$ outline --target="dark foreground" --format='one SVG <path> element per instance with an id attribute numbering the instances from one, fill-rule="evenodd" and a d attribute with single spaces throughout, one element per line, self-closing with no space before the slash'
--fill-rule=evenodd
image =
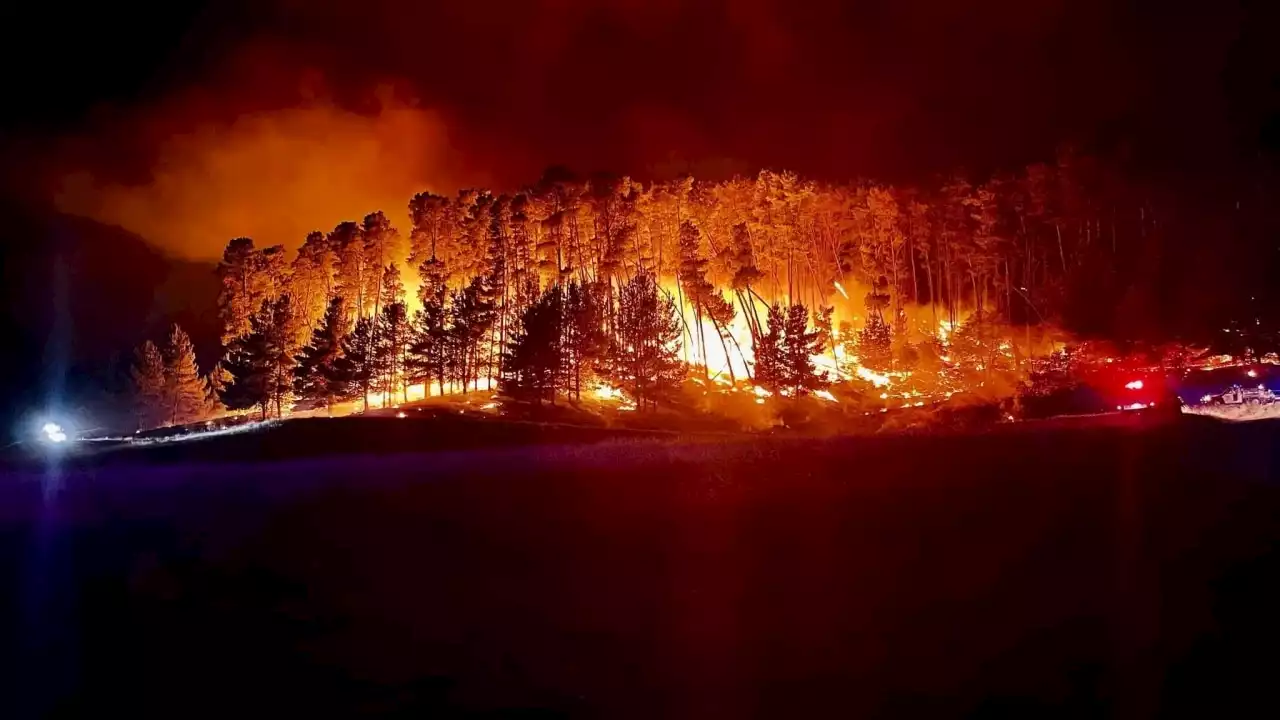
<path id="1" fill-rule="evenodd" d="M 612 439 L 602 443 L 374 456 L 347 454 L 263 461 L 222 457 L 205 445 L 198 463 L 113 462 L 48 476 L 11 474 L 0 491 L 0 565 L 9 584 L 1 595 L 0 717 L 338 717 L 361 713 L 414 717 L 531 711 L 537 716 L 1016 717 L 1276 717 L 1280 702 L 1273 690 L 1280 663 L 1280 512 L 1274 424 L 1231 426 L 1189 421 L 1157 427 L 1026 428 L 973 437 L 814 441 Z"/>

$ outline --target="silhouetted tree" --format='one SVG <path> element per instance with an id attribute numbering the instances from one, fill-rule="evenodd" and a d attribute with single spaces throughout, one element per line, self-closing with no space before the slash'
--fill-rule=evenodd
<path id="1" fill-rule="evenodd" d="M 759 336 L 754 349 L 755 364 L 753 380 L 756 384 L 776 393 L 787 386 L 786 352 L 784 344 L 785 339 L 786 317 L 780 305 L 775 303 L 768 308 L 765 327 Z"/>
<path id="2" fill-rule="evenodd" d="M 368 397 L 373 383 L 379 371 L 376 354 L 376 326 L 373 318 L 358 319 L 353 330 L 341 340 L 342 355 L 336 362 L 338 373 L 337 378 L 344 386 L 348 396 L 360 399 L 363 411 L 368 412 Z"/>
<path id="3" fill-rule="evenodd" d="M 562 384 L 576 401 L 580 399 L 583 379 L 591 373 L 595 364 L 608 348 L 608 340 L 603 330 L 603 316 L 600 299 L 601 294 L 599 285 L 580 286 L 576 281 L 569 283 L 564 293 L 562 335 L 564 380 Z"/>
<path id="4" fill-rule="evenodd" d="M 808 310 L 803 304 L 793 304 L 787 310 L 783 345 L 784 355 L 784 366 L 786 370 L 786 384 L 794 395 L 803 395 L 826 385 L 826 378 L 817 374 L 812 358 L 823 353 L 823 341 L 820 332 L 808 329 Z"/>
<path id="5" fill-rule="evenodd" d="M 865 302 L 867 317 L 864 327 L 860 331 L 855 351 L 862 365 L 881 372 L 891 369 L 892 363 L 892 337 L 890 328 L 883 316 L 884 309 L 888 307 L 889 299 L 885 284 L 877 282 L 876 289 L 866 295 Z"/>
<path id="6" fill-rule="evenodd" d="M 410 340 L 410 328 L 406 305 L 403 301 L 396 301 L 383 306 L 378 318 L 375 343 L 376 366 L 378 370 L 377 387 L 384 394 L 384 404 L 388 403 L 398 386 L 401 391 L 403 399 L 407 402 L 407 384 L 404 380 L 407 350 Z"/>
<path id="7" fill-rule="evenodd" d="M 334 402 L 347 395 L 347 386 L 343 379 L 339 368 L 344 330 L 348 323 L 344 300 L 340 297 L 334 297 L 329 303 L 324 316 L 312 334 L 310 343 L 303 348 L 296 359 L 296 367 L 294 371 L 294 391 L 297 397 L 321 405 L 330 413 Z"/>
<path id="8" fill-rule="evenodd" d="M 681 332 L 678 311 L 670 297 L 662 293 L 653 275 L 641 272 L 621 288 L 615 331 L 610 350 L 610 374 L 621 387 L 630 392 L 638 407 L 655 407 L 658 400 L 673 390 L 683 378 L 684 370 L 678 358 Z"/>
<path id="9" fill-rule="evenodd" d="M 231 410 L 258 408 L 263 420 L 273 411 L 277 417 L 281 417 L 292 387 L 292 375 L 294 360 L 292 330 L 293 316 L 289 296 L 285 295 L 274 301 L 264 301 L 261 310 L 251 319 L 251 333 L 234 340 L 224 366 L 233 378 L 222 395 L 224 404 Z"/>
<path id="10" fill-rule="evenodd" d="M 552 287 L 521 314 L 517 327 L 513 330 L 508 350 L 504 356 L 501 383 L 502 392 L 515 399 L 538 402 L 539 406 L 545 400 L 550 400 L 554 405 L 556 388 L 563 372 L 564 356 L 562 344 L 564 313 L 563 297 L 558 287 Z"/>
<path id="11" fill-rule="evenodd" d="M 817 374 L 812 357 L 823 353 L 824 349 L 821 332 L 808 329 L 808 311 L 803 305 L 797 304 L 785 307 L 774 303 L 769 309 L 767 316 L 767 327 L 756 350 L 756 370 L 754 378 L 757 384 L 772 391 L 792 395 L 802 395 L 825 386 L 825 378 Z"/>
<path id="12" fill-rule="evenodd" d="M 494 318 L 493 304 L 487 300 L 487 293 L 482 278 L 476 277 L 463 290 L 453 293 L 450 304 L 450 315 L 452 322 L 450 328 L 452 356 L 450 366 L 452 370 L 451 376 L 466 390 L 469 384 L 477 388 L 480 375 L 482 351 L 481 344 L 485 341 Z"/>
<path id="13" fill-rule="evenodd" d="M 428 392 L 433 379 L 438 383 L 441 396 L 445 393 L 449 364 L 453 351 L 450 345 L 452 337 L 449 331 L 444 287 L 440 285 L 434 293 L 425 297 L 422 309 L 415 314 L 409 332 L 409 343 L 406 355 L 406 373 L 411 383 L 422 382 Z"/>

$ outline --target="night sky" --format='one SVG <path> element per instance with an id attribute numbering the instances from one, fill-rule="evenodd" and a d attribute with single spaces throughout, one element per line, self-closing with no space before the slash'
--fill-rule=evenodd
<path id="1" fill-rule="evenodd" d="M 531 182 L 550 164 L 657 179 L 688 171 L 710 178 L 772 166 L 823 179 L 871 178 L 908 182 L 963 168 L 974 175 L 1052 158 L 1063 141 L 1121 157 L 1138 169 L 1175 182 L 1232 176 L 1274 145 L 1277 63 L 1266 44 L 1279 19 L 1273 3 L 1052 1 L 959 3 L 929 0 L 844 3 L 828 0 L 431 2 L 272 0 L 139 8 L 108 6 L 69 9 L 55 4 L 4 10 L 15 25 L 60 28 L 47 41 L 6 44 L 2 66 L 10 96 L 28 100 L 6 109 L 11 162 L 26 191 L 69 211 L 123 226 L 183 257 L 214 258 L 226 237 L 243 233 L 294 246 L 305 232 L 382 206 L 397 214 L 413 191 L 483 184 L 507 190 Z"/>

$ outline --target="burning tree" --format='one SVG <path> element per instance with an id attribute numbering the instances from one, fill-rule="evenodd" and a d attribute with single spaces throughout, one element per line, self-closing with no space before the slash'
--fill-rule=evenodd
<path id="1" fill-rule="evenodd" d="M 859 335 L 856 351 L 862 365 L 880 372 L 889 370 L 892 365 L 892 338 L 889 324 L 884 320 L 883 311 L 889 306 L 890 298 L 885 290 L 888 284 L 882 277 L 873 291 L 867 294 L 864 301 L 867 312 L 866 322 Z"/>
<path id="2" fill-rule="evenodd" d="M 509 195 L 471 188 L 449 197 L 422 192 L 410 199 L 408 243 L 381 211 L 339 224 L 326 234 L 310 232 L 290 264 L 279 246 L 258 249 L 248 237 L 229 241 L 218 269 L 224 345 L 255 334 L 252 320 L 264 303 L 290 296 L 292 343 L 312 342 L 333 297 L 344 299 L 346 336 L 367 354 L 351 392 L 390 392 L 416 382 L 471 390 L 502 375 L 525 312 L 555 287 L 561 295 L 561 376 L 556 385 L 576 398 L 598 368 L 647 398 L 656 392 L 655 377 L 674 377 L 680 373 L 625 366 L 644 362 L 626 353 L 649 342 L 634 337 L 641 312 L 636 287 L 624 303 L 624 290 L 642 275 L 676 308 L 678 333 L 661 347 L 679 348 L 687 363 L 704 365 L 703 379 L 723 370 L 731 385 L 742 379 L 733 354 L 760 385 L 799 393 L 812 390 L 797 347 L 806 346 L 820 367 L 831 367 L 826 354 L 888 395 L 937 396 L 922 385 L 927 365 L 946 373 L 946 390 L 988 380 L 963 373 L 969 367 L 993 368 L 1016 360 L 1001 344 L 1014 323 L 1022 324 L 1030 348 L 1031 326 L 1066 317 L 1089 320 L 1091 333 L 1142 322 L 1150 308 L 1128 268 L 1138 267 L 1156 226 L 1146 207 L 1116 184 L 1098 182 L 1104 169 L 1088 158 L 1067 152 L 1057 161 L 977 184 L 958 176 L 918 188 L 863 181 L 848 184 L 814 183 L 787 172 L 766 171 L 722 182 L 679 180 L 644 184 L 625 178 L 575 179 L 565 171 L 550 170 L 537 184 Z M 961 329 L 963 315 L 977 313 L 956 341 L 914 345 L 922 329 L 911 302 L 933 314 L 929 328 Z M 421 285 L 388 294 L 386 281 L 406 261 Z M 806 328 L 792 315 L 794 306 L 816 309 Z M 308 393 L 315 372 L 299 367 Z M 369 325 L 354 334 L 352 325 L 364 317 Z M 865 308 L 849 296 L 866 291 Z"/>
<path id="3" fill-rule="evenodd" d="M 283 246 L 273 246 L 257 251 L 251 238 L 241 237 L 230 241 L 218 266 L 217 273 L 221 286 L 218 302 L 219 313 L 223 326 L 222 342 L 226 346 L 235 338 L 251 332 L 251 320 L 264 301 L 273 300 L 285 291 L 288 273 Z"/>

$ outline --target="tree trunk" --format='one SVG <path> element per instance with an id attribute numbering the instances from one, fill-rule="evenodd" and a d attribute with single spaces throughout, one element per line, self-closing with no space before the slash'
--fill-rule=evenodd
<path id="1" fill-rule="evenodd" d="M 1055 228 L 1057 240 L 1057 244 L 1059 251 L 1063 278 L 1067 276 L 1067 271 L 1061 231 L 1061 227 L 1059 223 L 1055 223 Z"/>
<path id="2" fill-rule="evenodd" d="M 725 340 L 725 333 L 721 325 L 717 322 L 715 318 L 712 318 L 712 322 L 720 339 L 726 362 L 726 366 L 730 375 L 731 384 L 736 385 L 736 378 L 733 370 L 731 357 L 728 351 L 727 344 Z"/>

